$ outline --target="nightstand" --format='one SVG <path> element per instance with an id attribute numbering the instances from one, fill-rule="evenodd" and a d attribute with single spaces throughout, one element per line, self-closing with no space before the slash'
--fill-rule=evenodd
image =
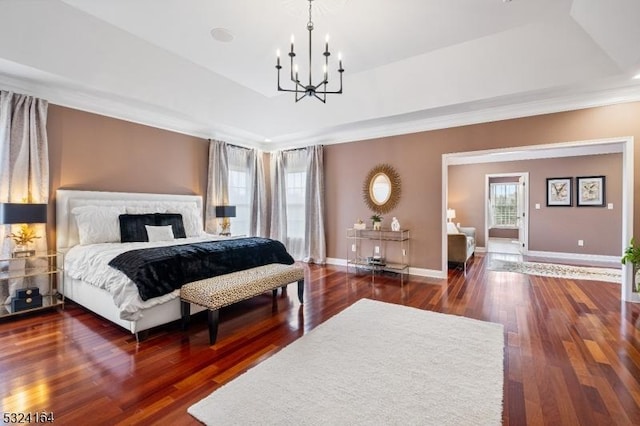
<path id="1" fill-rule="evenodd" d="M 36 252 L 33 256 L 23 257 L 0 258 L 0 295 L 2 295 L 0 302 L 0 318 L 17 314 L 56 307 L 64 307 L 64 298 L 58 289 L 62 290 L 64 285 L 63 262 L 63 254 L 56 251 L 48 251 L 46 252 Z"/>

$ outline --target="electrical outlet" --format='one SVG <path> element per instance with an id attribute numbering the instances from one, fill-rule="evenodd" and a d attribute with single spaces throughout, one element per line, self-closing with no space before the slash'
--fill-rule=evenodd
<path id="1" fill-rule="evenodd" d="M 380 254 L 380 248 L 379 246 L 375 246 L 374 251 L 375 254 Z"/>
<path id="2" fill-rule="evenodd" d="M 356 250 L 356 244 L 352 244 L 351 249 L 352 252 L 355 252 Z"/>
<path id="3" fill-rule="evenodd" d="M 584 240 L 578 240 L 578 246 L 582 247 L 583 245 L 584 247 Z"/>

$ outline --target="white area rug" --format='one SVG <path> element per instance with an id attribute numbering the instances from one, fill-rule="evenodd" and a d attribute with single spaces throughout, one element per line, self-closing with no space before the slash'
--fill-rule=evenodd
<path id="1" fill-rule="evenodd" d="M 364 298 L 189 408 L 188 412 L 206 425 L 336 425 L 500 425 L 502 420 L 504 339 L 502 325 L 375 301 Z"/>
<path id="2" fill-rule="evenodd" d="M 525 274 L 572 279 L 590 280 L 617 283 L 621 283 L 621 269 L 587 267 L 546 263 L 510 261 L 497 259 L 494 259 L 489 262 L 488 269 L 496 271 L 513 272 Z"/>

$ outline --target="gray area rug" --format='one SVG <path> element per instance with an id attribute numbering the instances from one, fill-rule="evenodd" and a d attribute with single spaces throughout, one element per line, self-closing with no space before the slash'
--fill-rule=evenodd
<path id="1" fill-rule="evenodd" d="M 532 275 L 554 277 L 566 279 L 571 279 L 590 280 L 617 283 L 621 283 L 622 273 L 620 269 L 587 267 L 546 263 L 510 261 L 505 260 L 493 259 L 488 263 L 488 269 L 494 271 L 513 272 Z"/>
<path id="2" fill-rule="evenodd" d="M 504 335 L 502 325 L 370 300 L 364 298 L 189 408 L 188 412 L 206 425 L 331 425 L 336 424 L 369 425 L 500 425 L 502 420 Z"/>

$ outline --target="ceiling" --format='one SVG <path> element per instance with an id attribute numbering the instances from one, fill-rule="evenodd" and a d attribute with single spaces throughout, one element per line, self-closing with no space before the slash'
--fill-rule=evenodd
<path id="1" fill-rule="evenodd" d="M 331 59 L 329 78 L 336 84 L 337 53 L 342 52 L 344 69 L 344 95 L 330 95 L 326 104 L 308 97 L 295 104 L 292 94 L 276 92 L 276 48 L 283 51 L 284 76 L 290 71 L 286 62 L 292 32 L 295 36 L 298 59 L 308 57 L 306 26 L 308 2 L 297 0 L 0 0 L 0 88 L 41 96 L 51 102 L 207 138 L 215 138 L 270 150 L 315 143 L 333 143 L 621 102 L 640 100 L 640 79 L 631 78 L 640 72 L 640 0 L 617 0 L 314 0 L 314 76 L 320 76 L 325 34 L 330 34 Z M 213 28 L 223 28 L 234 36 L 231 42 L 219 42 L 210 35 Z M 301 75 L 307 75 L 306 62 L 299 63 Z"/>

